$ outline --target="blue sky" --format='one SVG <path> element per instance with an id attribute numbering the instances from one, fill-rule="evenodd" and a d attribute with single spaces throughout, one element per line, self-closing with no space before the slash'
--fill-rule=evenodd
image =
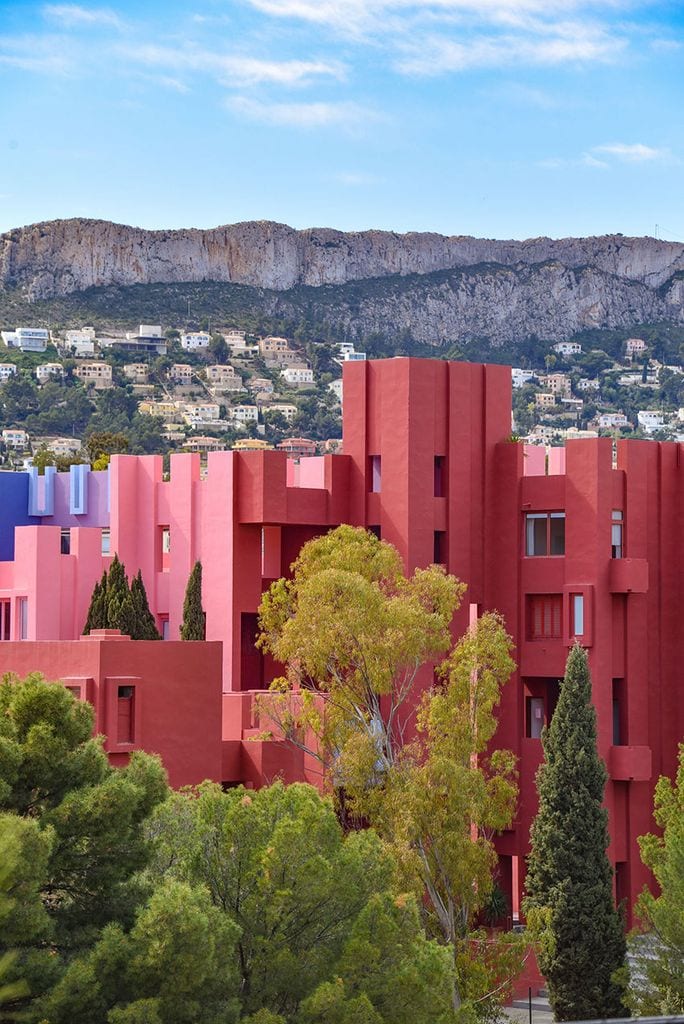
<path id="1" fill-rule="evenodd" d="M 97 217 L 151 228 L 206 227 L 252 219 L 273 219 L 298 227 L 379 228 L 507 238 L 621 233 L 665 237 L 684 241 L 684 3 L 577 0 L 197 0 L 193 2 L 32 3 L 0 1 L 0 230 L 59 217 Z"/>

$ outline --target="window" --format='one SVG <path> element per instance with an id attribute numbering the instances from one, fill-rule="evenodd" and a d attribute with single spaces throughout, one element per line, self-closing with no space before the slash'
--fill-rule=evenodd
<path id="1" fill-rule="evenodd" d="M 60 550 L 61 554 L 66 555 L 70 554 L 70 529 L 66 528 L 61 529 L 60 542 Z"/>
<path id="2" fill-rule="evenodd" d="M 617 559 L 623 557 L 623 512 L 620 510 L 613 510 L 612 514 L 611 531 L 611 544 L 612 552 L 611 557 Z"/>
<path id="3" fill-rule="evenodd" d="M 169 615 L 165 616 L 160 616 L 159 622 L 160 624 L 160 631 L 162 640 L 170 640 L 170 634 Z"/>
<path id="4" fill-rule="evenodd" d="M 102 556 L 110 554 L 111 543 L 110 530 L 107 528 L 103 528 L 101 532 L 101 552 Z"/>
<path id="5" fill-rule="evenodd" d="M 369 490 L 373 493 L 379 493 L 381 490 L 381 455 L 373 455 L 369 457 Z"/>
<path id="6" fill-rule="evenodd" d="M 545 702 L 543 697 L 526 697 L 526 738 L 540 739 L 545 722 Z"/>
<path id="7" fill-rule="evenodd" d="M 369 525 L 367 529 L 370 532 L 374 534 L 379 541 L 381 538 L 381 527 L 378 523 L 374 525 Z"/>
<path id="8" fill-rule="evenodd" d="M 444 497 L 445 491 L 445 456 L 434 456 L 434 497 Z"/>
<path id="9" fill-rule="evenodd" d="M 134 700 L 135 688 L 132 686 L 118 686 L 117 703 L 117 743 L 134 743 Z"/>
<path id="10" fill-rule="evenodd" d="M 624 679 L 615 677 L 612 681 L 612 743 L 617 746 L 627 744 L 627 732 Z"/>
<path id="11" fill-rule="evenodd" d="M 156 550 L 156 563 L 157 569 L 165 572 L 169 571 L 170 565 L 170 527 L 167 525 L 157 527 Z"/>
<path id="12" fill-rule="evenodd" d="M 565 554 L 565 513 L 558 512 L 550 513 L 531 513 L 526 515 L 525 531 L 526 530 L 525 552 L 527 556 L 561 556 Z"/>
<path id="13" fill-rule="evenodd" d="M 562 634 L 562 595 L 531 595 L 528 599 L 528 639 L 532 640 L 551 639 L 560 639 Z"/>
<path id="14" fill-rule="evenodd" d="M 433 562 L 437 565 L 442 565 L 446 564 L 446 531 L 434 531 L 434 553 Z"/>
<path id="15" fill-rule="evenodd" d="M 9 599 L 0 600 L 0 641 L 10 641 L 11 619 L 11 603 Z"/>
<path id="16" fill-rule="evenodd" d="M 574 637 L 582 637 L 584 634 L 584 596 L 580 594 L 574 594 L 571 598 L 571 602 L 572 625 L 571 632 Z"/>
<path id="17" fill-rule="evenodd" d="M 21 597 L 17 599 L 17 604 L 20 639 L 24 640 L 28 638 L 28 597 Z"/>

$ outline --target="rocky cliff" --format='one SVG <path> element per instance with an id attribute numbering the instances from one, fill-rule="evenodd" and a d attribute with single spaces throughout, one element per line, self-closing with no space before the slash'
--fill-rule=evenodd
<path id="1" fill-rule="evenodd" d="M 422 233 L 397 234 L 378 231 L 347 233 L 322 228 L 299 231 L 271 222 L 252 222 L 205 230 L 148 231 L 100 221 L 74 219 L 43 223 L 13 230 L 0 236 L 0 288 L 16 290 L 31 301 L 63 296 L 93 287 L 182 282 L 218 281 L 270 290 L 263 303 L 275 312 L 296 311 L 303 303 L 318 316 L 339 316 L 353 335 L 386 329 L 388 322 L 419 340 L 438 342 L 476 336 L 496 342 L 535 334 L 557 340 L 585 327 L 621 327 L 664 320 L 684 322 L 684 245 L 648 238 L 606 237 L 502 241 Z"/>

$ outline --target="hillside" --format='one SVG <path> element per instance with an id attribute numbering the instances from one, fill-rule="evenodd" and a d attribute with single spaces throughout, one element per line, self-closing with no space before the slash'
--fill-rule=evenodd
<path id="1" fill-rule="evenodd" d="M 4 323 L 115 322 L 135 320 L 179 322 L 190 314 L 250 323 L 282 321 L 332 340 L 348 337 L 360 342 L 374 336 L 440 347 L 477 340 L 494 347 L 538 337 L 557 342 L 586 329 L 628 329 L 644 323 L 684 324 L 684 245 L 645 238 L 534 239 L 521 242 L 369 231 L 348 234 L 327 229 L 301 231 L 264 221 L 208 230 L 146 231 L 98 221 L 72 220 L 51 222 L 18 229 L 0 236 L 0 315 Z"/>

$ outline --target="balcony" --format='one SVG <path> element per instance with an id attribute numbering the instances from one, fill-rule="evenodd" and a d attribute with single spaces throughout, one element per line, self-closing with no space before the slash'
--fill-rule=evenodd
<path id="1" fill-rule="evenodd" d="M 611 560 L 609 589 L 611 593 L 636 593 L 643 594 L 648 591 L 649 581 L 648 563 L 646 559 L 639 559 L 624 558 Z"/>
<path id="2" fill-rule="evenodd" d="M 612 746 L 609 751 L 608 762 L 608 769 L 611 780 L 616 781 L 634 781 L 641 782 L 650 780 L 652 773 L 652 759 L 651 748 L 647 746 L 626 746 Z"/>

